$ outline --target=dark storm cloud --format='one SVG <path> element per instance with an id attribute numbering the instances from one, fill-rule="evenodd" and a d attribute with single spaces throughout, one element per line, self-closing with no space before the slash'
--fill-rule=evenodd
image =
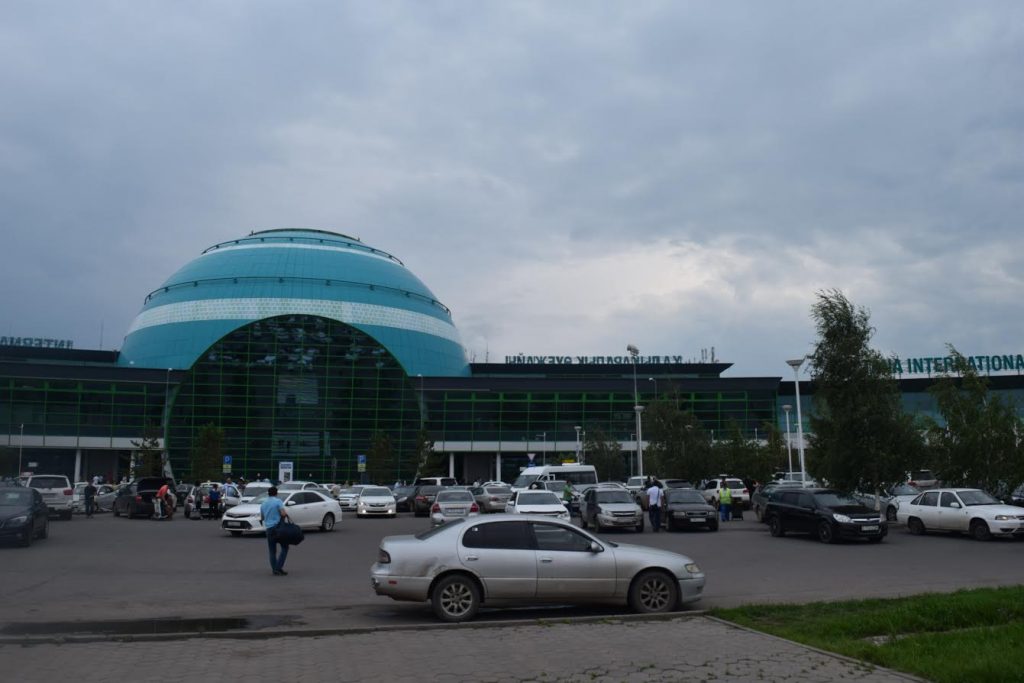
<path id="1" fill-rule="evenodd" d="M 0 180 L 5 243 L 2 279 L 5 333 L 76 337 L 80 346 L 96 346 L 99 321 L 105 321 L 106 346 L 116 346 L 147 292 L 206 246 L 261 227 L 304 226 L 337 229 L 394 252 L 452 308 L 469 347 L 501 357 L 545 343 L 551 353 L 611 353 L 630 341 L 654 352 L 693 355 L 711 344 L 743 374 L 778 372 L 779 359 L 803 351 L 814 337 L 808 314 L 815 290 L 838 287 L 872 310 L 880 345 L 899 353 L 937 354 L 946 341 L 996 352 L 1015 350 L 1022 329 L 1012 320 L 1019 305 L 1024 124 L 1021 82 L 1024 11 L 1015 3 L 464 3 L 22 3 L 0 5 Z"/>

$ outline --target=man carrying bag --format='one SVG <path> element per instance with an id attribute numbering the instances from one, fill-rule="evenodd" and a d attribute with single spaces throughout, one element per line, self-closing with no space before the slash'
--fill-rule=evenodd
<path id="1" fill-rule="evenodd" d="M 298 529 L 298 527 L 288 522 L 288 515 L 283 503 L 277 496 L 278 491 L 276 486 L 272 486 L 268 491 L 268 498 L 260 505 L 260 514 L 261 520 L 266 530 L 270 562 L 273 574 L 280 576 L 287 575 L 283 568 L 288 554 L 289 544 L 296 544 L 295 542 L 281 537 L 282 527 L 286 526 Z M 281 546 L 280 553 L 277 552 L 277 545 Z M 301 537 L 301 528 L 299 532 Z"/>

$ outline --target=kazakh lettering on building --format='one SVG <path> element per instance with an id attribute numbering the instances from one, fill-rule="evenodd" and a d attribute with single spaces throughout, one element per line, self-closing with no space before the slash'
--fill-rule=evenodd
<path id="1" fill-rule="evenodd" d="M 633 363 L 632 355 L 608 356 L 575 356 L 543 355 L 528 355 L 520 354 L 512 356 L 505 356 L 505 363 L 510 365 L 529 364 L 562 365 L 606 365 L 629 364 Z M 685 362 L 683 355 L 653 355 L 651 356 L 639 356 L 635 359 L 638 364 L 676 364 Z"/>
<path id="2" fill-rule="evenodd" d="M 73 340 L 32 337 L 16 337 L 0 336 L 0 346 L 30 347 L 43 348 L 52 348 L 69 349 L 73 348 Z"/>
<path id="3" fill-rule="evenodd" d="M 894 374 L 943 374 L 954 373 L 954 360 L 952 356 L 938 357 L 920 357 L 894 358 L 890 360 L 891 367 Z M 1003 354 L 999 355 L 982 355 L 964 356 L 965 360 L 978 372 L 984 374 L 994 372 L 1019 372 L 1024 371 L 1024 354 Z"/>

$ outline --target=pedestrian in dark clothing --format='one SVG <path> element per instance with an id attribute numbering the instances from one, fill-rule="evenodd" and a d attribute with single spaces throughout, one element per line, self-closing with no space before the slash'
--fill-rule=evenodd
<path id="1" fill-rule="evenodd" d="M 91 518 L 94 509 L 95 499 L 97 488 L 94 483 L 90 482 L 85 487 L 83 492 L 84 496 L 86 517 Z"/>
<path id="2" fill-rule="evenodd" d="M 648 512 L 651 525 L 656 533 L 660 531 L 661 523 L 661 514 L 663 493 L 660 486 L 660 482 L 655 479 L 647 490 L 647 494 L 649 502 Z"/>
<path id="3" fill-rule="evenodd" d="M 218 484 L 214 483 L 211 487 L 209 493 L 209 519 L 219 519 L 220 511 L 221 493 L 219 489 Z"/>

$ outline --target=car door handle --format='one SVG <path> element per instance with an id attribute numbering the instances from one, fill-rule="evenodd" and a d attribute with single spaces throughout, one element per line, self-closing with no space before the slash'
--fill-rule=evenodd
<path id="1" fill-rule="evenodd" d="M 479 559 L 478 556 L 474 555 L 467 555 L 466 558 L 467 561 L 475 561 Z"/>
<path id="2" fill-rule="evenodd" d="M 542 557 L 541 556 L 540 561 L 544 563 L 551 563 L 553 562 L 553 558 L 549 557 Z"/>

